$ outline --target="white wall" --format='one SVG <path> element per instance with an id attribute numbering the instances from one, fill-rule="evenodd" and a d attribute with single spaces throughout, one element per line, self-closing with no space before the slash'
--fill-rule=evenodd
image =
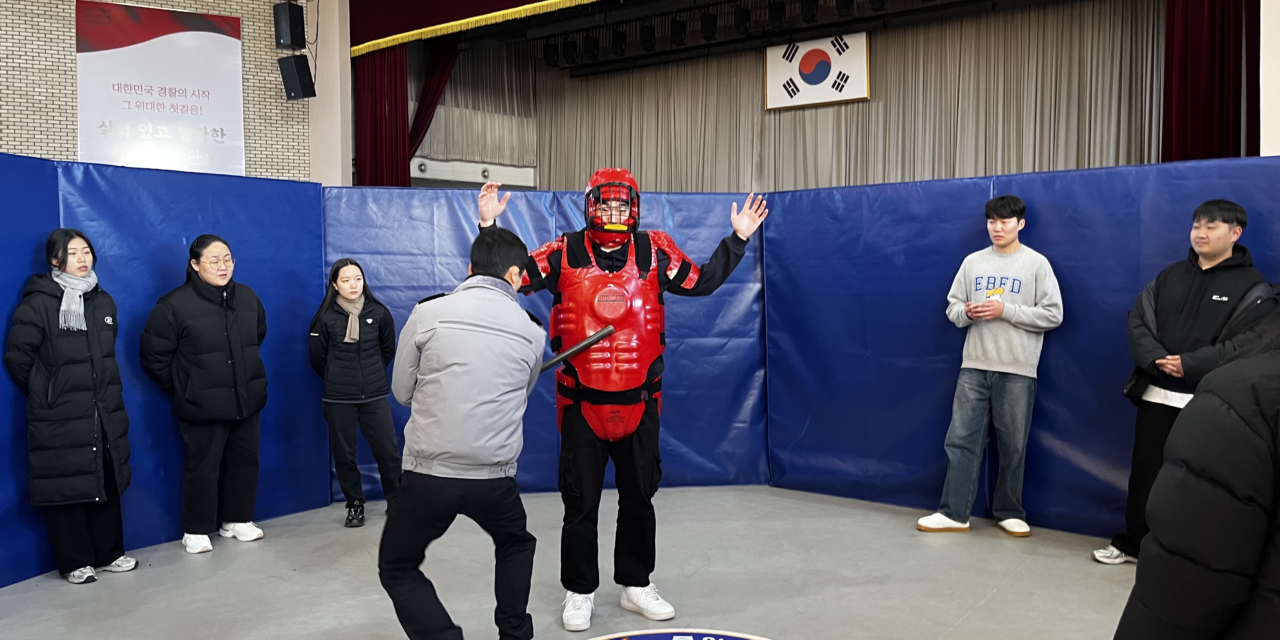
<path id="1" fill-rule="evenodd" d="M 1260 142 L 1262 155 L 1280 155 L 1280 0 L 1261 0 L 1260 69 Z"/>

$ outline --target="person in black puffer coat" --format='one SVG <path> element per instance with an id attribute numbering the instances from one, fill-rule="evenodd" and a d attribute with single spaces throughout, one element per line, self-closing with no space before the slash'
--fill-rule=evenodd
<path id="1" fill-rule="evenodd" d="M 1134 587 L 1115 634 L 1116 640 L 1270 640 L 1280 636 L 1280 437 L 1280 342 L 1273 340 L 1265 352 L 1227 364 L 1207 376 L 1174 425 L 1164 452 L 1164 462 L 1146 504 L 1150 533 L 1144 538 Z"/>
<path id="2" fill-rule="evenodd" d="M 263 538 L 263 532 L 253 522 L 259 466 L 260 412 L 267 403 L 267 378 L 259 350 L 267 331 L 264 307 L 252 289 L 233 280 L 234 261 L 227 241 L 215 235 L 201 235 L 190 245 L 186 283 L 162 297 L 152 311 L 140 340 L 141 362 L 150 377 L 174 399 L 173 406 L 187 448 L 182 495 L 183 544 L 189 554 L 213 550 L 208 535 L 216 531 L 223 537 L 247 541 Z"/>
<path id="3" fill-rule="evenodd" d="M 328 423 L 336 473 L 344 494 L 348 511 L 345 527 L 360 527 L 365 523 L 364 498 L 360 472 L 356 463 L 356 434 L 358 425 L 369 444 L 378 466 L 382 488 L 389 504 L 393 500 L 401 475 L 401 455 L 387 398 L 391 390 L 385 368 L 392 363 L 396 349 L 394 322 L 388 309 L 376 299 L 365 283 L 363 270 L 355 260 L 345 258 L 337 261 L 331 269 L 325 298 L 314 316 L 310 329 L 310 352 L 312 368 L 324 379 L 323 410 Z"/>
<path id="4" fill-rule="evenodd" d="M 85 234 L 73 229 L 58 229 L 49 236 L 45 251 L 53 272 L 31 276 L 24 289 L 22 301 L 15 312 L 4 355 L 4 364 L 27 398 L 28 484 L 31 505 L 44 507 L 56 569 L 73 584 L 95 582 L 95 569 L 115 572 L 135 569 L 137 561 L 125 555 L 120 498 L 131 482 L 130 449 L 127 437 L 129 425 L 122 394 L 122 384 L 114 349 L 118 328 L 117 308 L 112 297 L 98 286 L 93 248 Z"/>

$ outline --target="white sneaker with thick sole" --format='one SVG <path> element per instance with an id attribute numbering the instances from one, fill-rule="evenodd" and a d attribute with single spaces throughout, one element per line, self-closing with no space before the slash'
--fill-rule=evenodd
<path id="1" fill-rule="evenodd" d="M 209 536 L 197 534 L 184 534 L 182 542 L 187 553 L 192 554 L 196 554 L 210 552 L 213 550 Z"/>
<path id="2" fill-rule="evenodd" d="M 651 584 L 644 588 L 632 587 L 624 587 L 620 603 L 623 609 L 640 614 L 648 619 L 656 621 L 663 621 L 672 619 L 675 615 L 674 607 L 658 594 L 656 585 Z"/>
<path id="3" fill-rule="evenodd" d="M 585 631 L 591 627 L 591 618 L 594 607 L 594 594 L 580 594 L 568 591 L 566 595 L 562 617 L 562 621 L 565 631 Z"/>
<path id="4" fill-rule="evenodd" d="M 1112 545 L 1092 551 L 1092 556 L 1095 561 L 1109 565 L 1119 565 L 1125 563 L 1138 563 L 1137 557 L 1127 555 L 1116 548 Z"/>
<path id="5" fill-rule="evenodd" d="M 115 572 L 126 572 L 134 570 L 137 566 L 137 560 L 126 555 L 122 555 L 111 564 L 103 567 L 98 567 L 96 571 Z"/>
<path id="6" fill-rule="evenodd" d="M 1015 519 L 1007 519 L 999 522 L 998 525 L 1004 532 L 1011 536 L 1020 538 L 1031 536 L 1031 530 L 1028 524 L 1024 520 L 1013 518 Z"/>
<path id="7" fill-rule="evenodd" d="M 96 581 L 96 575 L 93 567 L 85 566 L 70 573 L 65 576 L 68 582 L 72 584 L 84 584 L 91 583 Z"/>
<path id="8" fill-rule="evenodd" d="M 257 540 L 264 537 L 264 532 L 252 522 L 246 522 L 242 523 L 223 523 L 220 528 L 219 535 L 225 538 L 235 537 L 238 541 L 247 542 Z"/>
<path id="9" fill-rule="evenodd" d="M 917 529 L 921 531 L 934 533 L 969 532 L 969 522 L 962 523 L 953 520 L 944 515 L 939 512 L 925 517 L 920 518 L 917 522 Z"/>

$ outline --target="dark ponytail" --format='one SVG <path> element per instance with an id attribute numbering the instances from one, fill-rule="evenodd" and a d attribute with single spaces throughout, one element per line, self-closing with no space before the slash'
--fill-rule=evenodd
<path id="1" fill-rule="evenodd" d="M 221 243 L 230 248 L 229 243 L 220 236 L 212 234 L 204 234 L 197 237 L 192 243 L 189 248 L 189 260 L 193 260 L 199 262 L 203 257 L 204 253 L 212 244 Z M 190 282 L 192 278 L 198 276 L 188 261 L 186 268 L 186 281 Z"/>

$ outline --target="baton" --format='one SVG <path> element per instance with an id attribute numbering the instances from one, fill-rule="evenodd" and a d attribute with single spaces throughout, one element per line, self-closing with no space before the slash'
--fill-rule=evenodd
<path id="1" fill-rule="evenodd" d="M 611 325 L 609 325 L 596 332 L 583 341 L 563 351 L 543 364 L 539 373 L 543 373 L 555 367 L 565 360 L 589 348 L 605 338 L 613 334 L 616 329 Z"/>

